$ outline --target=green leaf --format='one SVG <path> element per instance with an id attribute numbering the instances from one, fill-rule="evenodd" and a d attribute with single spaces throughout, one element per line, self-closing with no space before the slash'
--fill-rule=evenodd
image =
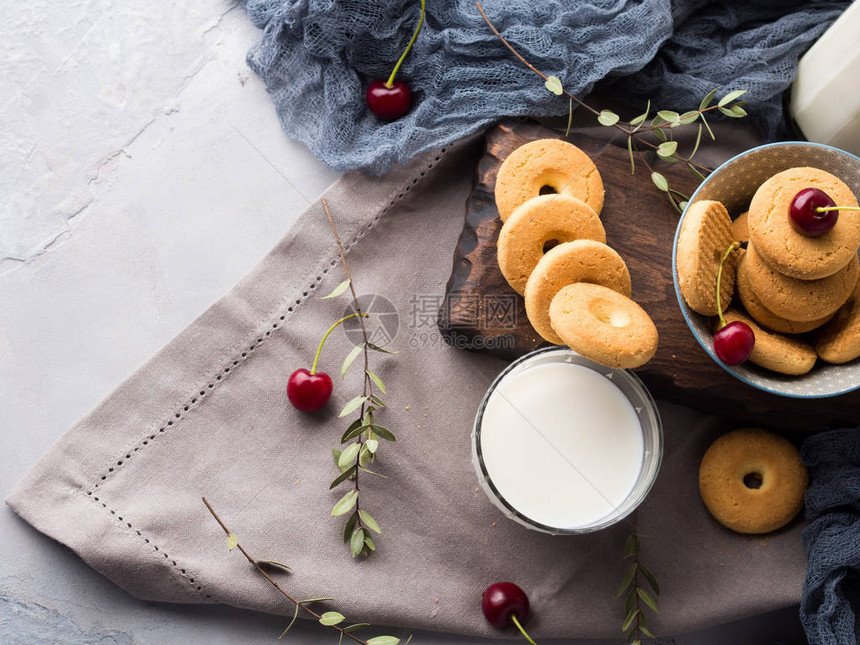
<path id="1" fill-rule="evenodd" d="M 687 163 L 687 166 L 689 170 L 701 180 L 704 181 L 705 177 L 696 167 L 689 163 Z"/>
<path id="2" fill-rule="evenodd" d="M 363 472 L 365 472 L 372 475 L 383 478 L 388 478 L 387 476 L 382 474 L 360 466 L 359 469 Z"/>
<path id="3" fill-rule="evenodd" d="M 668 141 L 660 144 L 656 151 L 657 155 L 661 157 L 670 157 L 676 153 L 678 145 L 676 141 Z"/>
<path id="4" fill-rule="evenodd" d="M 561 82 L 559 78 L 553 75 L 546 78 L 545 85 L 546 89 L 552 93 L 558 96 L 563 95 L 563 87 Z"/>
<path id="5" fill-rule="evenodd" d="M 667 141 L 667 136 L 663 129 L 664 128 L 657 128 L 652 130 L 652 132 L 656 137 L 662 141 Z"/>
<path id="6" fill-rule="evenodd" d="M 704 124 L 707 129 L 712 141 L 715 140 L 715 136 L 708 123 L 704 115 L 704 113 L 701 117 L 702 123 Z"/>
<path id="7" fill-rule="evenodd" d="M 338 464 L 339 467 L 346 467 L 353 463 L 361 447 L 360 443 L 352 443 L 343 451 L 339 459 Z"/>
<path id="8" fill-rule="evenodd" d="M 292 627 L 296 621 L 299 612 L 299 608 L 300 604 L 296 602 L 294 615 L 291 621 L 284 631 L 279 635 L 278 639 L 282 639 L 289 631 Z"/>
<path id="9" fill-rule="evenodd" d="M 634 609 L 630 612 L 629 612 L 625 620 L 622 625 L 622 632 L 626 632 L 629 628 L 636 616 L 640 611 L 639 609 Z"/>
<path id="10" fill-rule="evenodd" d="M 338 612 L 333 611 L 329 611 L 322 614 L 319 620 L 320 624 L 327 626 L 331 626 L 336 625 L 345 620 L 345 616 L 344 616 Z"/>
<path id="11" fill-rule="evenodd" d="M 648 100 L 645 112 L 631 120 L 630 123 L 632 125 L 637 126 L 643 123 L 648 118 L 650 110 L 650 100 Z"/>
<path id="12" fill-rule="evenodd" d="M 625 559 L 638 552 L 639 548 L 639 544 L 637 535 L 633 532 L 628 538 L 625 545 L 624 554 Z M 668 190 L 668 186 L 666 189 L 660 189 L 663 190 Z"/>
<path id="13" fill-rule="evenodd" d="M 571 97 L 569 100 L 569 109 L 567 126 L 565 134 L 565 138 L 568 138 L 572 124 L 573 112 L 573 100 Z"/>
<path id="14" fill-rule="evenodd" d="M 356 466 L 352 464 L 352 466 L 343 471 L 330 485 L 330 490 L 336 487 L 343 482 L 349 479 L 356 474 Z"/>
<path id="15" fill-rule="evenodd" d="M 353 513 L 350 517 L 345 524 L 343 534 L 343 542 L 347 543 L 349 540 L 358 520 L 358 513 Z"/>
<path id="16" fill-rule="evenodd" d="M 650 638 L 657 638 L 645 627 L 640 624 L 639 628 L 642 633 L 646 636 Z"/>
<path id="17" fill-rule="evenodd" d="M 320 299 L 327 299 L 336 297 L 340 295 L 345 292 L 350 285 L 350 280 L 346 279 L 335 287 L 333 291 L 326 296 L 325 296 Z"/>
<path id="18" fill-rule="evenodd" d="M 348 492 L 336 503 L 331 512 L 331 516 L 338 516 L 343 515 L 350 511 L 356 505 L 358 498 L 358 491 L 352 490 Z"/>
<path id="19" fill-rule="evenodd" d="M 628 136 L 627 143 L 629 157 L 631 165 L 631 174 L 635 174 L 635 163 L 633 151 L 633 141 L 632 136 Z"/>
<path id="20" fill-rule="evenodd" d="M 733 101 L 734 101 L 747 92 L 747 90 L 737 90 L 730 92 L 721 98 L 718 103 L 718 107 L 724 107 Z"/>
<path id="21" fill-rule="evenodd" d="M 352 363 L 362 352 L 364 348 L 364 343 L 360 343 L 360 344 L 354 347 L 348 354 L 344 360 L 341 369 L 341 377 L 343 378 L 348 369 Z"/>
<path id="22" fill-rule="evenodd" d="M 637 568 L 637 563 L 633 562 L 629 568 L 623 579 L 622 583 L 618 590 L 615 597 L 617 598 L 620 597 L 630 584 L 634 576 L 635 572 Z"/>
<path id="23" fill-rule="evenodd" d="M 336 599 L 329 597 L 315 597 L 317 598 L 312 598 L 300 600 L 298 604 L 307 604 L 326 601 L 332 601 Z"/>
<path id="24" fill-rule="evenodd" d="M 387 350 L 372 343 L 367 342 L 367 347 L 372 350 L 388 354 L 396 354 L 400 352 L 394 351 Z"/>
<path id="25" fill-rule="evenodd" d="M 365 443 L 366 447 L 370 452 L 375 454 L 378 448 L 378 441 L 375 439 L 368 439 Z"/>
<path id="26" fill-rule="evenodd" d="M 359 466 L 363 467 L 369 462 L 373 454 L 368 450 L 366 446 L 362 445 L 361 450 L 359 457 Z"/>
<path id="27" fill-rule="evenodd" d="M 341 443 L 346 443 L 346 442 L 362 433 L 366 429 L 363 425 L 362 420 L 360 418 L 353 421 L 347 428 L 344 432 L 341 438 Z"/>
<path id="28" fill-rule="evenodd" d="M 686 209 L 689 203 L 688 201 L 683 201 L 678 204 L 678 208 L 682 211 Z"/>
<path id="29" fill-rule="evenodd" d="M 627 596 L 625 603 L 625 613 L 629 614 L 635 606 L 635 601 L 636 595 L 634 589 L 631 589 L 629 594 Z"/>
<path id="30" fill-rule="evenodd" d="M 360 408 L 362 404 L 366 402 L 367 396 L 359 395 L 350 400 L 344 407 L 339 414 L 338 417 L 341 418 Z"/>
<path id="31" fill-rule="evenodd" d="M 396 437 L 391 431 L 384 427 L 379 425 L 375 425 L 371 427 L 375 434 L 383 439 L 390 441 L 396 441 Z"/>
<path id="32" fill-rule="evenodd" d="M 371 536 L 367 533 L 365 533 L 364 541 L 365 547 L 372 551 L 376 550 L 375 549 L 375 545 L 373 540 Z"/>
<path id="33" fill-rule="evenodd" d="M 384 635 L 372 638 L 367 641 L 367 645 L 398 645 L 401 639 L 391 636 Z"/>
<path id="34" fill-rule="evenodd" d="M 651 173 L 652 181 L 659 190 L 666 192 L 668 191 L 668 182 L 664 175 L 655 171 Z"/>
<path id="35" fill-rule="evenodd" d="M 238 543 L 238 538 L 234 533 L 230 532 L 228 535 L 227 540 L 228 550 L 232 551 L 236 547 Z"/>
<path id="36" fill-rule="evenodd" d="M 656 596 L 660 596 L 660 588 L 658 583 L 656 579 L 650 570 L 644 565 L 640 565 L 640 570 L 643 575 L 653 590 Z"/>
<path id="37" fill-rule="evenodd" d="M 690 124 L 694 122 L 699 116 L 699 111 L 688 111 L 680 116 L 680 123 L 684 125 Z"/>
<path id="38" fill-rule="evenodd" d="M 350 539 L 350 548 L 353 557 L 356 557 L 361 551 L 364 546 L 364 542 L 365 532 L 361 527 L 354 530 Z"/>
<path id="39" fill-rule="evenodd" d="M 603 109 L 599 114 L 597 118 L 598 122 L 602 125 L 607 126 L 612 126 L 616 124 L 620 119 L 619 115 L 609 110 Z"/>
<path id="40" fill-rule="evenodd" d="M 370 370 L 366 370 L 367 374 L 383 394 L 387 394 L 386 389 L 384 384 L 380 377 Z"/>
<path id="41" fill-rule="evenodd" d="M 360 510 L 359 513 L 361 519 L 364 525 L 379 534 L 381 534 L 381 530 L 377 522 L 364 510 Z"/>
<path id="42" fill-rule="evenodd" d="M 698 129 L 696 140 L 692 151 L 689 156 L 691 160 L 697 151 L 700 144 L 703 126 L 700 122 Z"/>
<path id="43" fill-rule="evenodd" d="M 747 116 L 747 112 L 739 105 L 733 105 L 727 108 L 725 107 L 719 107 L 719 109 L 723 114 L 732 118 L 741 118 Z"/>
<path id="44" fill-rule="evenodd" d="M 342 452 L 342 451 L 336 448 L 333 448 L 332 451 L 334 462 L 337 465 L 339 461 L 339 458 Z"/>
<path id="45" fill-rule="evenodd" d="M 659 609 L 655 600 L 646 590 L 640 587 L 636 587 L 636 591 L 639 596 L 647 606 L 657 613 L 659 613 Z"/>
<path id="46" fill-rule="evenodd" d="M 264 565 L 282 568 L 286 570 L 291 570 L 290 566 L 276 560 L 264 559 L 260 560 L 255 560 L 256 564 L 260 565 Z"/>
<path id="47" fill-rule="evenodd" d="M 382 408 L 386 407 L 384 402 L 376 395 L 372 393 L 371 397 L 371 401 L 377 405 L 378 407 Z"/>
<path id="48" fill-rule="evenodd" d="M 680 123 L 680 116 L 677 112 L 669 110 L 662 110 L 657 112 L 657 115 L 664 121 L 668 123 L 672 126 L 676 125 Z"/>
<path id="49" fill-rule="evenodd" d="M 703 110 L 709 106 L 716 94 L 720 88 L 718 87 L 712 90 L 705 96 L 700 104 L 699 109 L 700 111 Z"/>
<path id="50" fill-rule="evenodd" d="M 342 628 L 343 632 L 350 633 L 358 630 L 362 628 L 370 626 L 370 623 L 356 623 Z"/>

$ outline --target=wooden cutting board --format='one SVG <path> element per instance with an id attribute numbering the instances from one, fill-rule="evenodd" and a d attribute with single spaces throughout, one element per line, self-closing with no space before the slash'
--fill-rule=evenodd
<path id="1" fill-rule="evenodd" d="M 605 202 L 601 216 L 609 243 L 626 261 L 632 278 L 633 298 L 649 312 L 659 330 L 660 342 L 655 358 L 635 371 L 656 398 L 662 398 L 732 418 L 741 423 L 807 432 L 819 431 L 828 425 L 860 424 L 860 391 L 826 399 L 793 399 L 770 394 L 742 383 L 719 367 L 700 347 L 683 319 L 674 290 L 671 265 L 672 245 L 679 216 L 666 198 L 655 189 L 640 158 L 635 175 L 631 175 L 626 142 L 609 146 L 584 136 L 571 135 L 569 140 L 590 155 L 601 173 L 605 188 Z M 497 125 L 486 134 L 486 149 L 477 166 L 474 189 L 467 202 L 464 228 L 455 249 L 453 267 L 439 323 L 441 333 L 452 346 L 512 360 L 545 344 L 529 325 L 523 299 L 508 286 L 497 265 L 496 244 L 501 226 L 493 195 L 497 170 L 504 159 L 520 145 L 538 138 L 563 138 L 562 134 L 525 120 L 512 120 Z M 673 187 L 690 195 L 698 184 L 691 174 L 678 166 L 660 166 Z"/>

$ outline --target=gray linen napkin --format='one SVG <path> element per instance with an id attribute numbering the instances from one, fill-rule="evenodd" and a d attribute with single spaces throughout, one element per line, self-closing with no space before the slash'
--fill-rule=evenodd
<path id="1" fill-rule="evenodd" d="M 359 370 L 340 382 L 337 369 L 352 345 L 343 333 L 331 336 L 320 365 L 335 376 L 335 393 L 325 413 L 306 415 L 291 408 L 284 393 L 287 374 L 309 364 L 321 332 L 344 311 L 344 299 L 319 300 L 344 278 L 321 206 L 315 203 L 256 268 L 65 435 L 35 465 L 6 502 L 31 525 L 69 547 L 115 583 L 141 599 L 194 603 L 221 603 L 290 615 L 293 609 L 233 550 L 199 499 L 205 494 L 252 555 L 283 560 L 294 567 L 283 583 L 299 597 L 334 596 L 336 608 L 349 617 L 371 622 L 475 634 L 496 634 L 480 614 L 480 594 L 490 582 L 512 579 L 529 591 L 534 611 L 529 630 L 536 636 L 619 637 L 623 606 L 613 596 L 626 567 L 621 557 L 630 522 L 583 537 L 553 537 L 531 532 L 505 519 L 478 488 L 470 457 L 470 431 L 474 413 L 489 382 L 504 366 L 501 361 L 443 346 L 414 307 L 443 294 L 480 144 L 474 139 L 420 157 L 380 179 L 353 172 L 327 191 L 359 292 L 384 295 L 400 312 L 395 356 L 381 357 L 375 369 L 388 385 L 390 407 L 379 416 L 400 438 L 386 446 L 377 465 L 390 479 L 365 478 L 362 504 L 383 526 L 376 553 L 366 560 L 353 560 L 341 540 L 342 518 L 330 518 L 330 508 L 343 492 L 327 490 L 335 471 L 331 455 L 344 426 L 335 413 L 358 389 Z M 662 583 L 661 615 L 652 622 L 656 633 L 677 633 L 798 603 L 806 564 L 798 524 L 766 538 L 737 536 L 716 524 L 702 507 L 697 490 L 697 464 L 708 444 L 725 428 L 719 419 L 667 404 L 660 406 L 667 438 L 663 473 L 638 515 L 644 560 Z"/>

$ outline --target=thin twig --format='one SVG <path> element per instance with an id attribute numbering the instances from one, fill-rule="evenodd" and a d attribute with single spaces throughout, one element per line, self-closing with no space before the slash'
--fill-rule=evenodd
<path id="1" fill-rule="evenodd" d="M 292 596 L 277 583 L 274 579 L 269 576 L 253 557 L 237 542 L 236 547 L 257 570 L 272 585 L 284 596 L 311 616 L 317 620 L 321 619 L 321 614 L 319 614 L 303 603 Z M 201 499 L 214 518 L 229 537 L 231 532 L 222 520 L 205 497 Z M 337 625 L 332 625 L 331 627 L 354 641 L 363 645 L 367 645 L 367 642 L 361 639 Z"/>
<path id="2" fill-rule="evenodd" d="M 490 29 L 509 50 L 526 66 L 547 82 L 547 76 L 524 58 L 502 35 L 490 20 L 483 8 L 479 0 L 475 4 Z M 627 122 L 617 122 L 612 126 L 627 136 L 654 150 L 658 149 L 659 145 L 645 139 L 635 133 Z M 599 116 L 600 112 L 580 99 L 575 95 L 562 88 L 563 94 L 594 115 Z M 675 158 L 682 162 L 689 164 L 704 172 L 710 173 L 711 169 L 700 165 L 688 158 L 682 157 L 676 154 Z M 642 130 L 647 131 L 660 128 L 668 127 L 668 123 L 655 126 L 647 126 Z M 717 108 L 719 106 L 713 106 L 697 112 L 703 113 Z"/>
<path id="3" fill-rule="evenodd" d="M 321 201 L 337 245 L 342 264 L 347 278 L 353 298 L 354 307 L 357 313 L 362 314 L 354 284 L 346 260 L 344 250 L 331 213 L 326 198 L 322 196 Z M 364 364 L 364 375 L 362 395 L 366 397 L 359 410 L 360 418 L 364 418 L 366 404 L 373 394 L 373 385 L 368 373 L 369 369 L 369 341 L 363 314 L 359 316 L 364 344 L 363 350 Z M 356 440 L 360 447 L 356 455 L 354 483 L 354 491 L 359 494 L 359 472 L 361 468 L 361 455 L 364 442 L 363 435 L 359 434 Z M 356 528 L 364 528 L 359 512 L 360 508 L 360 496 L 356 495 L 355 512 L 358 518 L 356 522 Z"/>

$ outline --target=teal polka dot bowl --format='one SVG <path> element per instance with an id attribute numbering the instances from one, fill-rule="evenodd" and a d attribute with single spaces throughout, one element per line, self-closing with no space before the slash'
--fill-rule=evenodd
<path id="1" fill-rule="evenodd" d="M 807 166 L 819 168 L 837 176 L 849 186 L 856 195 L 860 196 L 860 158 L 842 150 L 826 145 L 804 142 L 783 142 L 756 147 L 732 158 L 716 169 L 699 187 L 689 200 L 691 204 L 699 200 L 720 200 L 734 218 L 746 209 L 757 188 L 772 175 L 792 167 Z M 693 335 L 705 351 L 724 369 L 740 380 L 756 388 L 778 395 L 797 398 L 822 398 L 835 396 L 860 388 L 860 359 L 841 365 L 831 365 L 819 360 L 815 367 L 804 376 L 786 376 L 760 368 L 748 362 L 738 366 L 728 366 L 720 362 L 715 356 L 709 318 L 696 313 L 689 308 L 680 292 L 676 264 L 678 233 L 686 211 L 681 215 L 673 246 L 672 266 L 675 290 L 681 311 Z"/>

